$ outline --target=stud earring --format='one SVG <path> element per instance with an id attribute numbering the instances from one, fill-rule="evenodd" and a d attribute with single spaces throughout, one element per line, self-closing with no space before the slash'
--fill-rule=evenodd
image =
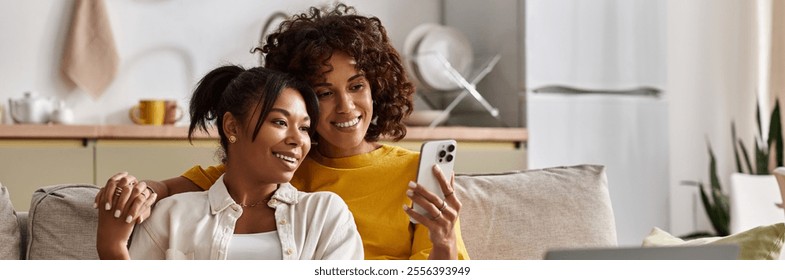
<path id="1" fill-rule="evenodd" d="M 232 135 L 228 137 L 228 141 L 233 144 L 234 143 L 238 140 L 237 139 L 235 136 Z"/>

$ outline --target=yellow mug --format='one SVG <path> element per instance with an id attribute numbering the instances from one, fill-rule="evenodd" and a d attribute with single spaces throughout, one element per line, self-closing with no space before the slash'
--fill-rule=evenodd
<path id="1" fill-rule="evenodd" d="M 134 123 L 144 125 L 163 125 L 166 112 L 166 100 L 140 100 L 138 105 L 134 105 L 129 111 L 129 116 Z"/>

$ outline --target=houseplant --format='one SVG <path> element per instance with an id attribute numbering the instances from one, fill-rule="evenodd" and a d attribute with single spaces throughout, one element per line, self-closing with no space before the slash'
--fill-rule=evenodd
<path id="1" fill-rule="evenodd" d="M 735 123 L 731 121 L 731 132 L 736 169 L 736 173 L 755 175 L 765 175 L 770 176 L 772 170 L 778 166 L 783 166 L 783 141 L 779 102 L 775 98 L 775 106 L 771 113 L 767 138 L 763 140 L 760 116 L 760 107 L 756 106 L 756 120 L 758 134 L 755 138 L 754 149 L 754 162 L 750 160 L 749 154 L 742 140 L 737 138 L 735 128 Z M 703 207 L 717 236 L 725 236 L 731 234 L 731 212 L 728 194 L 723 190 L 718 177 L 716 167 L 716 159 L 709 143 L 707 143 L 710 160 L 709 167 L 709 174 L 710 182 L 708 188 L 700 181 L 685 181 L 684 184 L 695 186 L 699 188 Z M 685 237 L 692 238 L 713 235 L 706 232 L 696 232 Z M 745 180 L 741 177 L 734 175 L 734 181 Z"/>

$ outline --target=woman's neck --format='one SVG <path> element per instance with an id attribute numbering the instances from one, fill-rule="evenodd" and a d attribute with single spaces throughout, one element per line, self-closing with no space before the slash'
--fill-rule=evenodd
<path id="1" fill-rule="evenodd" d="M 381 144 L 374 142 L 370 142 L 363 140 L 360 144 L 353 147 L 341 147 L 333 145 L 326 141 L 323 141 L 318 144 L 317 147 L 318 152 L 323 156 L 329 158 L 341 158 L 353 156 L 362 154 L 369 153 L 381 147 Z"/>
<path id="2" fill-rule="evenodd" d="M 252 205 L 259 204 L 259 202 L 270 199 L 278 187 L 278 183 L 252 182 L 246 179 L 247 177 L 242 174 L 238 174 L 231 169 L 227 169 L 223 179 L 228 192 L 235 202 L 241 205 Z"/>

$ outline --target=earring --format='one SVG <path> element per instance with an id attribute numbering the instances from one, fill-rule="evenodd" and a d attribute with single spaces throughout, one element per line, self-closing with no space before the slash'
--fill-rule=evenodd
<path id="1" fill-rule="evenodd" d="M 235 136 L 232 135 L 228 137 L 228 141 L 233 144 L 234 143 L 238 140 L 237 139 Z"/>
<path id="2" fill-rule="evenodd" d="M 371 125 L 375 125 L 373 126 L 377 125 L 378 117 L 379 116 L 375 116 L 372 118 Z"/>

